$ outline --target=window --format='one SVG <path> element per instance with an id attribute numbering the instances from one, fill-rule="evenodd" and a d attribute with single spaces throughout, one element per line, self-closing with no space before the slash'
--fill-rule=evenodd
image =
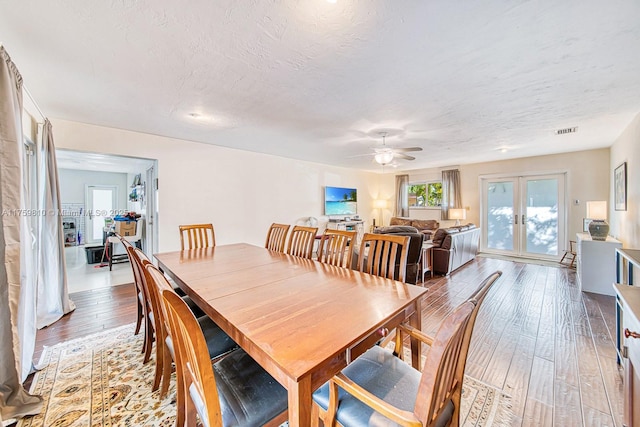
<path id="1" fill-rule="evenodd" d="M 413 183 L 408 186 L 408 200 L 410 208 L 421 207 L 432 208 L 441 206 L 442 200 L 442 182 L 429 182 L 427 183 Z"/>

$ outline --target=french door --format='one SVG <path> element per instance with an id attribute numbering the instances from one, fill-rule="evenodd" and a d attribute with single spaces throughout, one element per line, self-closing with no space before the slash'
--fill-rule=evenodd
<path id="1" fill-rule="evenodd" d="M 565 245 L 566 233 L 565 194 L 565 174 L 550 174 L 548 175 L 514 176 L 494 178 L 481 178 L 483 203 L 481 220 L 482 228 L 481 250 L 485 252 L 544 259 L 557 259 Z"/>

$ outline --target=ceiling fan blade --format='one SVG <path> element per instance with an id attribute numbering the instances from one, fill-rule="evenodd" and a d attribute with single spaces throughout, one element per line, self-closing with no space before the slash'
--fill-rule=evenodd
<path id="1" fill-rule="evenodd" d="M 347 158 L 356 158 L 361 157 L 374 156 L 377 154 L 375 153 L 365 153 L 367 154 L 362 154 L 350 156 L 345 157 Z"/>
<path id="2" fill-rule="evenodd" d="M 415 160 L 415 157 L 410 156 L 405 154 L 396 152 L 395 154 L 394 152 L 394 157 L 406 160 Z"/>
<path id="3" fill-rule="evenodd" d="M 423 148 L 421 147 L 409 147 L 403 148 L 397 147 L 392 149 L 397 152 L 410 152 L 423 151 Z"/>

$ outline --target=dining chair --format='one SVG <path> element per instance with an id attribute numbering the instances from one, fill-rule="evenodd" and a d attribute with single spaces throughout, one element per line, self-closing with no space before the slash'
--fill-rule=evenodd
<path id="1" fill-rule="evenodd" d="M 336 421 L 345 427 L 376 425 L 381 426 L 458 426 L 461 394 L 464 371 L 474 324 L 480 307 L 491 287 L 502 273 L 497 271 L 486 278 L 470 298 L 458 306 L 444 320 L 433 338 L 414 328 L 401 326 L 411 336 L 430 346 L 421 371 L 416 370 L 393 352 L 376 345 L 366 352 L 313 393 L 312 419 L 316 427 L 321 418 L 325 426 L 331 426 Z"/>
<path id="2" fill-rule="evenodd" d="M 152 351 L 155 333 L 155 323 L 153 318 L 151 300 L 144 282 L 144 273 L 139 262 L 134 252 L 136 248 L 132 245 L 124 240 L 122 240 L 128 256 L 133 273 L 136 290 L 136 296 L 138 308 L 142 313 L 142 320 L 145 328 L 144 333 L 142 352 L 144 354 L 143 363 L 147 363 L 150 359 Z M 136 331 L 138 330 L 138 326 L 136 326 Z"/>
<path id="3" fill-rule="evenodd" d="M 215 232 L 212 224 L 192 224 L 190 225 L 180 225 L 179 227 L 181 243 L 181 250 L 212 247 L 215 247 Z M 185 242 L 187 243 L 185 248 Z"/>
<path id="4" fill-rule="evenodd" d="M 286 238 L 290 225 L 274 223 L 269 228 L 266 240 L 265 247 L 270 250 L 280 252 L 284 252 Z"/>
<path id="5" fill-rule="evenodd" d="M 156 366 L 152 391 L 156 390 L 160 387 L 159 399 L 162 399 L 168 391 L 172 367 L 172 363 L 175 359 L 174 343 L 169 332 L 169 322 L 161 301 L 161 294 L 164 290 L 175 292 L 165 275 L 147 259 L 143 252 L 137 249 L 135 255 L 140 259 L 144 267 L 145 279 L 152 302 L 154 315 L 156 336 Z M 184 296 L 176 295 L 181 298 L 195 317 L 205 337 L 210 358 L 215 359 L 222 357 L 238 347 L 236 343 L 214 322 L 205 314 L 199 315 L 193 310 L 191 298 Z"/>
<path id="6" fill-rule="evenodd" d="M 191 427 L 196 426 L 196 413 L 204 426 L 237 426 L 241 425 L 254 426 L 280 426 L 287 418 L 288 392 L 242 349 L 238 349 L 213 364 L 207 351 L 207 344 L 197 321 L 184 302 L 174 293 L 168 290 L 162 290 L 162 302 L 169 319 L 170 333 L 174 340 L 176 352 L 176 362 L 183 377 L 176 391 L 185 406 L 185 421 L 176 425 Z"/>
<path id="7" fill-rule="evenodd" d="M 341 230 L 325 229 L 319 244 L 318 253 L 318 261 L 328 264 L 341 267 L 351 268 L 352 256 L 357 232 L 353 231 L 345 231 Z"/>
<path id="8" fill-rule="evenodd" d="M 308 259 L 312 258 L 314 244 L 317 231 L 317 227 L 308 227 L 295 225 L 288 238 L 287 249 L 286 253 L 295 256 Z"/>
<path id="9" fill-rule="evenodd" d="M 120 239 L 124 246 L 128 257 L 129 257 L 130 265 L 131 266 L 134 279 L 134 284 L 136 292 L 136 305 L 137 309 L 136 322 L 136 326 L 134 331 L 134 335 L 138 334 L 142 325 L 142 323 L 145 317 L 144 309 L 142 304 L 143 298 L 141 287 L 141 284 L 138 278 L 136 268 L 132 259 L 129 249 L 132 245 L 128 242 Z"/>
<path id="10" fill-rule="evenodd" d="M 406 236 L 381 234 L 365 233 L 362 240 L 358 256 L 358 270 L 367 273 L 404 282 L 406 277 L 406 271 L 408 252 L 410 237 Z"/>

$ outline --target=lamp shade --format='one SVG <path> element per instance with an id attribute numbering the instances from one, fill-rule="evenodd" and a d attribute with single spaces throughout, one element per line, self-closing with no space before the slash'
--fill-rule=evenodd
<path id="1" fill-rule="evenodd" d="M 387 201 L 383 199 L 378 199 L 373 201 L 373 207 L 376 209 L 383 209 L 387 208 Z"/>
<path id="2" fill-rule="evenodd" d="M 452 208 L 450 209 L 449 210 L 449 219 L 463 220 L 466 219 L 466 210 L 463 208 Z"/>
<path id="3" fill-rule="evenodd" d="M 586 217 L 591 219 L 602 220 L 606 220 L 607 216 L 607 201 L 586 201 Z"/>
<path id="4" fill-rule="evenodd" d="M 463 208 L 450 208 L 448 212 L 449 212 L 449 219 L 454 219 L 456 220 L 455 224 L 456 226 L 460 225 L 460 221 L 462 218 L 462 220 L 466 219 L 466 210 Z"/>

